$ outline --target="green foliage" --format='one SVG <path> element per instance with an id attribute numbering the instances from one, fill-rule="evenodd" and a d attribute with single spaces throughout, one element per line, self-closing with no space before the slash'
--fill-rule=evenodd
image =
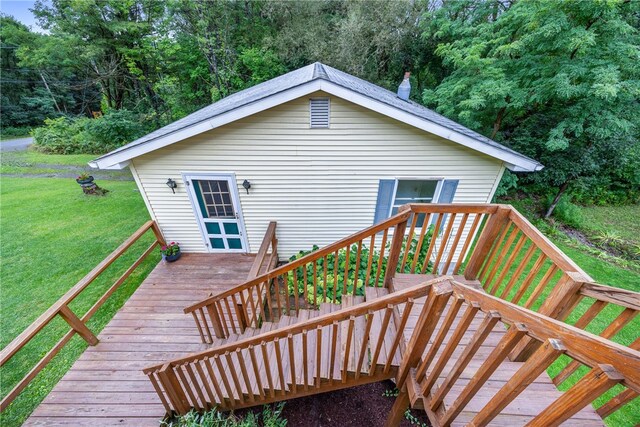
<path id="1" fill-rule="evenodd" d="M 513 173 L 508 170 L 505 170 L 502 177 L 498 187 L 495 193 L 494 198 L 502 197 L 507 195 L 515 191 L 518 187 L 518 179 L 517 175 Z"/>
<path id="2" fill-rule="evenodd" d="M 423 100 L 445 115 L 492 137 L 541 162 L 546 167 L 541 172 L 521 176 L 521 184 L 537 184 L 549 188 L 580 184 L 588 188 L 606 188 L 613 184 L 638 195 L 638 121 L 640 106 L 637 101 L 640 91 L 640 70 L 637 66 L 640 40 L 636 17 L 640 6 L 638 2 L 612 1 L 608 2 L 542 1 L 505 2 L 495 0 L 464 0 L 448 2 L 428 13 L 423 23 L 426 38 L 439 42 L 436 51 L 450 72 L 435 88 L 424 92 Z"/>
<path id="3" fill-rule="evenodd" d="M 145 134 L 148 130 L 137 115 L 126 110 L 113 110 L 103 116 L 93 119 L 82 117 L 74 118 L 62 117 L 55 119 L 45 119 L 45 126 L 33 130 L 34 143 L 36 149 L 46 153 L 65 154 L 101 154 L 125 144 Z"/>
<path id="4" fill-rule="evenodd" d="M 385 273 L 387 268 L 387 257 L 391 243 L 387 241 L 383 258 L 380 250 L 362 245 L 358 266 L 358 245 L 352 244 L 349 248 L 349 254 L 347 259 L 347 249 L 343 248 L 337 251 L 337 259 L 335 252 L 327 255 L 326 260 L 327 281 L 324 282 L 325 260 L 324 256 L 315 261 L 315 272 L 316 294 L 314 295 L 313 288 L 314 276 L 314 263 L 312 262 L 297 268 L 287 275 L 287 287 L 289 295 L 295 295 L 297 283 L 297 296 L 306 296 L 307 303 L 312 305 L 315 301 L 319 304 L 325 302 L 332 302 L 334 293 L 336 297 L 336 302 L 340 304 L 343 293 L 353 295 L 355 286 L 355 295 L 360 296 L 365 295 L 365 286 L 383 286 Z M 407 251 L 407 262 L 402 272 L 409 273 L 414 259 L 418 266 L 422 266 L 426 258 L 434 227 L 431 225 L 426 232 L 419 252 L 417 252 L 418 238 L 414 237 L 407 248 L 407 236 L 402 243 L 401 256 Z M 292 262 L 316 251 L 319 247 L 315 245 L 308 251 L 301 251 L 288 260 Z M 369 259 L 371 256 L 371 268 L 368 272 Z M 308 285 L 305 292 L 305 278 Z M 380 263 L 380 272 L 378 276 L 378 267 Z M 355 274 L 357 266 L 358 273 L 356 278 Z M 369 273 L 369 281 L 367 282 L 367 273 Z M 323 299 L 326 291 L 326 300 Z M 425 269 L 429 272 L 430 268 Z"/>
<path id="5" fill-rule="evenodd" d="M 269 427 L 285 427 L 287 423 L 281 416 L 285 401 L 273 406 L 267 405 L 264 406 L 261 414 L 257 414 L 253 411 L 249 412 L 243 417 L 239 417 L 232 414 L 225 414 L 214 409 L 201 414 L 193 410 L 187 414 L 168 421 L 163 421 L 160 425 L 164 427 Z"/>
<path id="6" fill-rule="evenodd" d="M 572 203 L 566 198 L 562 198 L 557 205 L 553 213 L 554 217 L 563 223 L 574 228 L 581 228 L 584 224 L 582 213 L 579 207 Z M 547 200 L 548 205 L 549 203 L 550 205 L 552 197 Z"/>
<path id="7" fill-rule="evenodd" d="M 30 134 L 33 128 L 29 127 L 13 127 L 8 127 L 0 129 L 0 137 L 3 139 L 9 139 L 17 137 L 24 137 Z"/>

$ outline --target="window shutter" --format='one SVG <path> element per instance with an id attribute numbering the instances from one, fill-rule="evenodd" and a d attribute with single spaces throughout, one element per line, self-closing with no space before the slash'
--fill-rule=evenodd
<path id="1" fill-rule="evenodd" d="M 329 115 L 330 117 L 329 109 L 330 103 L 329 98 L 311 98 L 310 101 L 310 128 L 329 128 Z"/>
<path id="2" fill-rule="evenodd" d="M 459 182 L 459 180 L 444 180 L 442 186 L 439 198 L 438 203 L 452 203 L 454 198 L 455 193 Z"/>
<path id="3" fill-rule="evenodd" d="M 385 180 L 380 180 L 379 183 L 377 201 L 374 218 L 374 224 L 378 223 L 389 217 L 389 215 L 393 201 L 392 199 L 395 186 L 395 179 L 387 179 Z"/>

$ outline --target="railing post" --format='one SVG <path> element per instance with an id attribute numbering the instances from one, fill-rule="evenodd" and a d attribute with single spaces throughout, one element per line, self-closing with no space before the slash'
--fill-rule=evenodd
<path id="1" fill-rule="evenodd" d="M 387 264 L 384 279 L 384 287 L 389 288 L 395 275 L 399 260 L 405 235 L 405 231 L 408 223 L 408 218 L 403 221 L 395 225 L 394 229 L 392 242 L 387 259 Z M 407 204 L 399 208 L 399 213 L 411 209 Z"/>
<path id="2" fill-rule="evenodd" d="M 405 353 L 402 359 L 398 373 L 396 377 L 396 384 L 400 392 L 385 422 L 385 427 L 398 426 L 405 412 L 409 405 L 410 401 L 406 385 L 406 379 L 411 369 L 417 365 L 426 346 L 434 331 L 442 313 L 452 293 L 451 285 L 447 282 L 433 284 L 430 288 L 426 301 L 420 314 L 412 335 L 407 345 Z M 449 277 L 444 276 L 443 280 L 449 279 Z"/>
<path id="3" fill-rule="evenodd" d="M 93 346 L 97 345 L 100 342 L 90 329 L 71 311 L 67 305 L 62 305 L 59 311 L 60 316 L 90 345 Z"/>
<path id="4" fill-rule="evenodd" d="M 158 377 L 163 387 L 167 393 L 169 399 L 173 404 L 175 411 L 180 415 L 186 414 L 190 409 L 190 405 L 177 377 L 171 365 L 167 362 L 157 373 Z"/>
<path id="5" fill-rule="evenodd" d="M 165 246 L 166 242 L 158 225 L 154 220 L 151 227 L 151 228 L 160 246 Z"/>
<path id="6" fill-rule="evenodd" d="M 565 272 L 562 277 L 545 300 L 538 311 L 540 314 L 562 321 L 569 315 L 581 299 L 580 289 L 587 280 L 581 274 L 574 272 Z M 527 360 L 540 346 L 540 342 L 526 336 L 514 349 L 508 357 L 513 361 L 522 362 Z"/>
<path id="7" fill-rule="evenodd" d="M 481 267 L 489 253 L 494 242 L 503 228 L 508 223 L 511 208 L 507 206 L 498 206 L 496 211 L 491 216 L 487 222 L 464 270 L 464 275 L 467 280 L 476 280 Z"/>

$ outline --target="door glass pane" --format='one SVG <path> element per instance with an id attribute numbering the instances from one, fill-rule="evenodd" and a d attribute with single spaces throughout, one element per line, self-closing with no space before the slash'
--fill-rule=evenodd
<path id="1" fill-rule="evenodd" d="M 226 234 L 233 235 L 237 235 L 239 234 L 239 230 L 238 225 L 237 223 L 223 223 L 223 226 Z"/>
<path id="2" fill-rule="evenodd" d="M 241 239 L 232 238 L 226 239 L 229 246 L 229 249 L 242 249 Z"/>
<path id="3" fill-rule="evenodd" d="M 209 234 L 221 234 L 221 232 L 220 227 L 218 223 L 205 223 L 206 229 Z"/>
<path id="4" fill-rule="evenodd" d="M 199 186 L 200 191 L 202 194 L 204 206 L 208 217 L 228 218 L 236 216 L 230 192 L 229 186 L 226 180 L 197 180 L 196 182 Z"/>
<path id="5" fill-rule="evenodd" d="M 217 249 L 224 249 L 224 243 L 222 238 L 211 238 L 210 241 L 212 248 Z"/>

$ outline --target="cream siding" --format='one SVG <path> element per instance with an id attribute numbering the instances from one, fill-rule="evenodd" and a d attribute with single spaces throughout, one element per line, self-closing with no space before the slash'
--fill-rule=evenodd
<path id="1" fill-rule="evenodd" d="M 331 97 L 330 129 L 309 129 L 309 98 L 325 94 L 320 93 L 301 98 L 133 159 L 134 169 L 149 206 L 167 239 L 180 242 L 185 251 L 200 252 L 207 251 L 180 174 L 187 172 L 235 172 L 251 252 L 257 251 L 269 220 L 278 221 L 279 251 L 283 257 L 316 244 L 322 246 L 370 225 L 373 221 L 379 180 L 400 177 L 438 177 L 460 180 L 454 199 L 457 203 L 484 203 L 490 199 L 503 168 L 502 162 L 335 97 Z M 174 195 L 165 183 L 169 177 L 179 183 Z M 247 178 L 252 186 L 248 195 L 241 184 Z"/>

